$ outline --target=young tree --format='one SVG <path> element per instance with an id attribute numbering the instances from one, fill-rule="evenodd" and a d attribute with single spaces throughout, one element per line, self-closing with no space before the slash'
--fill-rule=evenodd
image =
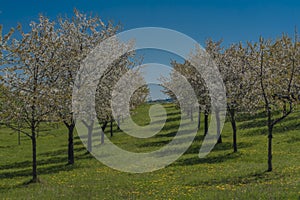
<path id="1" fill-rule="evenodd" d="M 268 171 L 272 171 L 273 168 L 272 163 L 272 149 L 273 127 L 287 117 L 293 110 L 297 99 L 296 97 L 297 85 L 300 83 L 296 76 L 296 72 L 299 65 L 299 44 L 297 40 L 297 35 L 295 35 L 295 41 L 286 35 L 283 36 L 274 41 L 266 40 L 261 37 L 258 43 L 253 44 L 249 43 L 250 52 L 248 57 L 251 64 L 251 70 L 252 74 L 257 80 L 253 93 L 260 101 L 264 108 L 267 116 L 268 138 Z M 273 112 L 281 110 L 282 115 L 278 117 Z M 288 109 L 283 113 L 283 109 L 286 104 L 288 105 Z"/>
<path id="2" fill-rule="evenodd" d="M 185 105 L 189 105 L 187 107 L 182 109 L 187 112 L 187 113 L 191 119 L 193 118 L 192 114 L 193 112 L 193 108 L 197 105 L 192 105 L 186 97 L 185 92 L 186 88 L 182 88 L 182 85 L 180 81 L 180 76 L 176 73 L 179 73 L 186 78 L 191 85 L 198 99 L 199 108 L 198 117 L 198 130 L 200 127 L 200 115 L 202 110 L 204 113 L 204 137 L 208 133 L 210 108 L 211 101 L 208 89 L 206 85 L 202 76 L 187 59 L 184 63 L 180 63 L 174 62 L 171 63 L 173 67 L 174 71 L 171 73 L 170 80 L 161 78 L 166 86 L 171 85 L 179 91 L 182 96 L 176 97 L 173 92 L 166 89 L 164 92 L 172 98 L 177 105 L 179 105 L 178 99 L 185 102 Z M 193 54 L 192 54 L 190 59 L 198 59 L 197 56 L 201 57 L 201 52 L 197 51 Z"/>
<path id="3" fill-rule="evenodd" d="M 189 61 L 185 61 L 184 63 L 180 63 L 172 61 L 173 70 L 171 74 L 170 79 L 162 78 L 161 79 L 167 87 L 168 85 L 182 92 L 180 92 L 181 96 L 177 97 L 176 98 L 175 94 L 167 89 L 166 88 L 164 92 L 173 99 L 175 103 L 179 106 L 179 99 L 185 102 L 186 108 L 182 108 L 187 114 L 188 118 L 189 116 L 192 122 L 193 120 L 193 111 L 196 105 L 194 105 L 190 99 L 184 97 L 187 92 L 185 87 L 184 89 L 180 83 L 181 77 L 177 75 L 179 73 L 186 78 L 191 85 L 198 99 L 199 106 L 198 119 L 198 130 L 200 127 L 200 118 L 201 110 L 208 111 L 209 107 L 205 105 L 210 103 L 210 99 L 208 95 L 208 91 L 205 84 L 203 79 L 197 70 L 191 65 Z M 208 116 L 207 119 L 207 124 L 204 125 L 208 128 Z"/>
<path id="4" fill-rule="evenodd" d="M 114 26 L 110 21 L 108 24 L 104 24 L 100 18 L 96 16 L 87 15 L 78 11 L 79 10 L 74 9 L 74 15 L 71 19 L 67 18 L 63 18 L 59 19 L 59 27 L 58 31 L 63 48 L 62 48 L 60 53 L 61 57 L 60 61 L 57 67 L 59 68 L 59 79 L 57 82 L 57 87 L 60 94 L 58 101 L 61 102 L 57 110 L 58 114 L 67 128 L 68 130 L 68 164 L 74 164 L 73 135 L 76 121 L 73 116 L 72 107 L 72 94 L 76 75 L 80 67 L 80 64 L 93 48 L 97 46 L 100 42 L 113 35 L 119 30 L 120 26 Z M 86 124 L 88 129 L 92 130 L 93 123 L 91 124 Z M 89 145 L 89 151 L 91 151 L 91 145 Z"/>
<path id="5" fill-rule="evenodd" d="M 137 64 L 132 61 L 133 53 L 129 53 L 124 55 L 115 61 L 107 70 L 101 78 L 98 85 L 96 95 L 96 103 L 97 119 L 101 122 L 106 126 L 109 121 L 111 124 L 111 136 L 113 136 L 112 127 L 112 122 L 121 118 L 127 117 L 131 114 L 126 110 L 128 104 L 131 111 L 141 104 L 145 103 L 147 97 L 149 93 L 149 90 L 144 79 L 139 70 L 133 67 Z M 131 94 L 130 86 L 133 81 L 145 83 L 139 88 Z M 113 116 L 112 109 L 112 100 L 116 101 L 118 105 L 114 106 L 114 113 L 118 114 L 118 116 Z M 117 84 L 120 79 L 125 77 L 126 80 L 122 80 L 124 84 Z M 132 77 L 126 77 L 126 73 L 130 73 Z M 103 134 L 101 138 L 101 143 L 105 142 L 104 141 Z M 131 98 L 126 100 L 125 96 L 129 96 Z M 113 95 L 113 91 L 116 95 Z M 113 118 L 116 117 L 116 119 Z"/>
<path id="6" fill-rule="evenodd" d="M 18 27 L 20 39 L 11 39 L 6 48 L 7 53 L 5 65 L 2 71 L 5 74 L 2 80 L 3 84 L 7 87 L 6 100 L 3 104 L 4 108 L 2 110 L 1 120 L 10 128 L 20 131 L 31 139 L 32 145 L 32 182 L 38 182 L 37 171 L 36 147 L 37 145 L 36 137 L 37 129 L 42 121 L 47 120 L 52 117 L 51 113 L 55 107 L 55 103 L 54 99 L 55 95 L 55 91 L 52 87 L 55 79 L 53 68 L 59 56 L 56 52 L 59 47 L 59 43 L 57 43 L 59 36 L 54 30 L 55 24 L 47 18 L 40 15 L 38 23 L 33 22 L 30 24 L 31 28 L 30 33 L 24 33 L 20 25 Z M 19 123 L 14 123 L 20 119 L 23 123 L 21 128 Z"/>
<path id="7" fill-rule="evenodd" d="M 223 118 L 223 112 L 227 112 L 223 105 L 226 101 L 226 97 L 224 91 L 225 89 L 222 82 L 220 77 L 218 71 L 213 71 L 218 69 L 216 65 L 216 58 L 209 54 L 203 51 L 200 47 L 196 47 L 195 51 L 191 52 L 190 58 L 189 59 L 191 63 L 198 65 L 201 69 L 201 76 L 197 73 L 192 73 L 192 77 L 199 77 L 195 84 L 197 88 L 198 84 L 197 95 L 198 93 L 202 102 L 202 107 L 204 107 L 205 123 L 204 131 L 205 136 L 208 132 L 208 121 L 209 113 L 215 116 L 216 122 L 216 130 L 218 137 L 218 143 L 222 143 L 221 128 L 221 122 Z"/>
<path id="8" fill-rule="evenodd" d="M 249 69 L 248 65 L 245 58 L 247 50 L 240 44 L 234 44 L 226 49 L 221 48 L 221 41 L 217 42 L 213 42 L 212 40 L 208 40 L 206 49 L 214 59 L 217 64 L 223 79 L 223 81 L 226 87 L 227 105 L 227 110 L 229 114 L 229 118 L 231 123 L 233 135 L 233 148 L 234 152 L 237 152 L 237 135 L 236 116 L 236 112 L 240 111 L 247 110 L 249 103 L 249 99 L 248 92 L 252 84 L 253 84 L 248 73 Z"/>

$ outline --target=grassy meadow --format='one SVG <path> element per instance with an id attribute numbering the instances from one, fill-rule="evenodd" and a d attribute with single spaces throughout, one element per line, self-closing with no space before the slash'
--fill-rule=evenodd
<path id="1" fill-rule="evenodd" d="M 238 115 L 238 152 L 233 154 L 232 145 L 232 136 L 230 123 L 226 122 L 222 133 L 223 143 L 217 144 L 211 153 L 204 159 L 199 159 L 198 154 L 203 136 L 203 122 L 194 142 L 187 152 L 175 162 L 163 169 L 154 172 L 139 174 L 134 174 L 116 171 L 104 165 L 90 155 L 84 147 L 80 139 L 75 135 L 74 145 L 75 153 L 75 162 L 73 166 L 67 164 L 67 129 L 61 124 L 57 126 L 47 124 L 43 124 L 40 130 L 37 146 L 38 172 L 41 182 L 36 184 L 27 184 L 31 177 L 31 142 L 25 135 L 21 135 L 21 145 L 18 145 L 18 134 L 7 128 L 1 126 L 0 133 L 0 199 L 296 199 L 300 199 L 300 112 L 295 112 L 275 127 L 273 143 L 273 172 L 266 172 L 267 166 L 267 130 L 263 113 L 259 113 L 250 117 L 242 114 Z M 114 125 L 114 136 L 110 139 L 121 148 L 136 152 L 149 152 L 164 146 L 173 138 L 179 125 L 180 111 L 175 108 L 173 104 L 164 104 L 168 114 L 167 121 L 162 131 L 154 137 L 146 139 L 139 139 L 128 136 L 123 133 Z M 133 118 L 135 122 L 141 125 L 146 125 L 149 121 L 148 110 L 150 105 L 146 104 L 138 108 Z M 109 125 L 106 130 L 109 137 Z"/>

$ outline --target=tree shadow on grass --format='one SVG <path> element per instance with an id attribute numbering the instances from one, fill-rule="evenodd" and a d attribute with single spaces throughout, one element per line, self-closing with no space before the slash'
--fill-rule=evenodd
<path id="1" fill-rule="evenodd" d="M 60 156 L 66 156 L 68 153 L 68 149 L 58 149 L 60 150 L 51 151 L 40 153 L 38 153 L 38 157 L 40 156 L 44 157 L 43 156 L 47 157 Z M 74 152 L 78 152 L 86 150 L 86 148 L 84 146 L 76 147 L 74 142 Z M 80 144 L 82 144 L 81 141 Z M 0 168 L 1 170 L 1 165 Z"/>
<path id="2" fill-rule="evenodd" d="M 244 123 L 238 125 L 238 128 L 240 129 L 244 129 L 259 128 L 264 127 L 268 124 L 267 123 L 266 119 L 253 119 L 253 120 L 245 122 L 242 122 Z"/>
<path id="3" fill-rule="evenodd" d="M 252 130 L 247 130 L 243 132 L 243 135 L 246 136 L 255 136 L 267 134 L 268 130 L 267 131 L 267 127 L 263 127 L 258 129 Z"/>
<path id="4" fill-rule="evenodd" d="M 149 147 L 153 147 L 164 146 L 170 143 L 172 141 L 169 139 L 165 139 L 167 140 L 161 140 L 153 142 L 149 142 L 140 144 L 137 144 L 137 147 L 142 148 Z"/>
<path id="5" fill-rule="evenodd" d="M 258 128 L 267 126 L 267 119 L 266 118 L 262 119 L 258 119 L 260 120 L 254 119 L 250 121 L 248 121 L 238 125 L 239 128 L 243 129 Z M 290 116 L 288 117 L 282 121 L 281 122 L 281 124 L 286 124 L 290 122 L 295 120 L 299 120 L 299 117 L 297 116 Z M 296 126 L 297 123 L 292 123 Z M 278 124 L 277 125 L 280 125 L 280 123 Z M 276 127 L 276 125 L 274 126 Z"/>
<path id="6" fill-rule="evenodd" d="M 73 165 L 66 165 L 67 158 L 65 157 L 53 157 L 53 158 L 41 160 L 38 160 L 38 168 L 37 170 L 38 174 L 43 174 L 41 175 L 50 174 L 54 174 L 63 171 L 71 171 L 75 169 L 80 167 L 80 165 L 76 165 L 76 163 Z M 3 166 L 1 166 L 0 177 L 0 179 L 12 179 L 16 177 L 31 177 L 32 173 L 31 164 L 33 163 L 30 161 L 24 161 L 26 162 L 21 162 Z M 23 187 L 29 184 L 30 182 L 31 181 L 26 181 L 26 182 L 12 186 L 6 186 L 0 185 L 0 191 L 3 190 L 14 189 L 19 187 Z M 75 159 L 76 161 L 80 160 L 91 159 L 94 157 L 90 154 L 88 154 L 84 153 L 79 155 L 75 155 Z"/>
<path id="7" fill-rule="evenodd" d="M 271 179 L 268 172 L 266 171 L 260 171 L 262 172 L 258 172 L 250 173 L 244 176 L 240 176 L 221 179 L 219 180 L 214 179 L 207 181 L 203 181 L 200 179 L 196 181 L 198 182 L 194 182 L 186 184 L 187 185 L 196 187 L 197 186 L 204 186 L 202 185 L 209 186 L 213 186 L 223 184 L 237 185 L 238 184 L 249 184 L 264 180 L 267 181 Z"/>
<path id="8" fill-rule="evenodd" d="M 79 136 L 75 136 L 74 139 L 75 140 L 80 140 L 80 137 Z"/>
<path id="9" fill-rule="evenodd" d="M 83 143 L 79 137 L 75 139 L 74 137 L 74 141 L 73 144 L 74 146 L 79 145 L 83 145 Z M 60 145 L 60 147 L 66 147 L 67 145 L 68 144 L 64 144 Z M 85 139 L 88 137 L 83 137 Z"/>
<path id="10" fill-rule="evenodd" d="M 16 146 L 18 145 L 8 145 L 4 146 L 0 145 L 0 149 L 3 149 L 12 148 Z"/>
<path id="11" fill-rule="evenodd" d="M 168 114 L 166 121 L 166 123 L 176 121 L 180 122 L 181 118 L 181 116 L 180 115 L 172 116 L 170 117 Z"/>
<path id="12" fill-rule="evenodd" d="M 156 135 L 154 136 L 158 138 L 165 137 L 174 137 L 177 133 L 178 132 L 179 124 L 169 124 L 167 121 L 166 123 L 160 132 L 161 133 L 159 133 Z M 172 131 L 173 130 L 175 131 Z"/>
<path id="13" fill-rule="evenodd" d="M 74 145 L 83 145 L 83 143 L 80 139 L 79 141 L 74 141 Z"/>
<path id="14" fill-rule="evenodd" d="M 296 117 L 290 117 L 286 119 L 280 123 L 276 124 L 273 129 L 273 133 L 276 134 L 283 134 L 292 130 L 300 130 L 300 128 L 299 124 L 296 123 L 296 120 L 298 120 L 298 117 L 294 116 Z M 243 135 L 248 136 L 263 135 L 268 133 L 268 129 L 266 123 L 265 125 L 260 127 L 258 126 L 257 125 L 257 129 L 244 130 L 243 133 Z M 254 126 L 253 128 L 255 128 Z"/>
<path id="15" fill-rule="evenodd" d="M 71 171 L 79 167 L 75 165 L 56 164 L 57 165 L 53 165 L 45 167 L 41 166 L 42 167 L 38 167 L 38 174 L 42 174 L 43 175 L 48 174 L 52 174 L 57 173 L 61 171 Z M 31 177 L 32 173 L 32 170 L 30 169 L 22 169 L 24 170 L 13 171 L 1 173 L 0 171 L 0 179 L 4 178 L 11 179 L 17 177 Z M 21 183 L 14 185 L 10 185 L 4 186 L 6 185 L 0 185 L 0 194 L 1 192 L 1 191 L 5 191 L 18 188 L 22 188 L 26 187 L 31 183 L 33 183 L 29 180 L 28 180 Z M 43 180 L 39 180 L 39 183 L 43 183 Z"/>
<path id="16" fill-rule="evenodd" d="M 50 157 L 62 155 L 66 155 L 68 151 L 67 149 L 58 149 L 60 150 L 51 151 L 40 153 L 38 153 L 37 157 L 41 156 L 44 157 L 44 156 L 46 157 Z"/>
<path id="17" fill-rule="evenodd" d="M 224 151 L 233 149 L 232 144 L 233 143 L 227 142 L 222 142 L 224 143 L 216 144 L 212 150 L 213 151 Z M 197 156 L 201 147 L 200 145 L 194 145 L 194 144 L 189 147 L 189 149 L 184 153 L 187 154 L 197 154 Z M 252 143 L 242 142 L 238 142 L 237 145 L 238 149 L 248 148 L 254 145 Z"/>
<path id="18" fill-rule="evenodd" d="M 145 147 L 158 146 L 162 146 L 166 145 L 172 141 L 172 138 L 170 138 L 175 136 L 177 132 L 173 132 L 169 134 L 164 134 L 158 135 L 156 136 L 157 141 L 147 142 L 140 144 L 136 145 L 139 147 Z M 196 135 L 193 140 L 194 141 L 198 141 L 203 140 L 204 137 L 201 135 Z M 162 137 L 164 136 L 167 138 L 163 140 L 161 137 Z"/>
<path id="19" fill-rule="evenodd" d="M 50 164 L 55 164 L 64 163 L 66 164 L 68 160 L 67 157 L 68 150 L 66 149 L 58 149 L 60 150 L 50 151 L 48 152 L 38 153 L 37 158 L 37 165 L 40 166 Z M 0 165 L 0 170 L 4 170 L 17 169 L 26 168 L 31 167 L 32 163 L 32 161 L 31 160 L 27 160 L 29 161 L 17 162 L 4 165 Z M 75 147 L 74 150 L 75 154 L 77 152 L 83 152 L 87 149 L 84 147 Z M 48 158 L 44 158 L 43 160 L 43 157 L 50 157 Z M 1 171 L 0 172 L 0 177 L 1 175 Z"/>
<path id="20" fill-rule="evenodd" d="M 275 125 L 273 132 L 274 133 L 284 133 L 294 130 L 300 130 L 300 124 L 295 123 L 291 123 L 285 124 L 287 123 L 281 123 L 283 124 L 279 124 Z M 297 117 L 296 119 L 298 119 Z"/>
<path id="21" fill-rule="evenodd" d="M 267 127 L 267 119 L 265 118 L 263 119 L 254 119 L 250 121 L 245 122 L 238 125 L 238 128 L 243 129 L 261 128 L 263 128 Z M 299 120 L 299 116 L 288 116 L 287 118 L 280 122 L 281 123 L 276 124 L 274 128 L 276 129 L 276 127 L 284 127 L 288 129 L 289 130 L 297 129 L 297 120 Z"/>
<path id="22" fill-rule="evenodd" d="M 180 159 L 173 164 L 171 165 L 174 166 L 188 166 L 200 164 L 208 164 L 219 163 L 234 159 L 235 159 L 241 156 L 241 153 L 237 152 L 238 153 L 229 153 L 225 155 L 211 156 L 203 158 L 199 158 L 199 157 L 195 155 L 194 157 L 190 158 L 185 158 Z"/>
<path id="23" fill-rule="evenodd" d="M 286 142 L 290 144 L 300 142 L 300 137 L 293 136 L 286 141 Z"/>
<path id="24" fill-rule="evenodd" d="M 181 113 L 180 110 L 179 111 L 169 112 L 167 112 L 167 116 L 174 116 L 175 114 L 175 116 L 179 115 L 179 117 Z"/>
<path id="25" fill-rule="evenodd" d="M 32 163 L 32 161 L 24 161 L 22 162 L 17 162 L 9 164 L 3 165 L 0 166 L 0 170 L 4 170 L 18 169 L 31 167 Z M 38 159 L 37 161 L 37 165 L 40 166 L 49 164 L 66 163 L 67 163 L 67 159 L 64 155 L 64 157 L 52 157 L 48 159 Z M 1 171 L 0 172 L 0 178 L 1 176 Z"/>
<path id="26" fill-rule="evenodd" d="M 56 173 L 60 171 L 68 171 L 73 169 L 74 167 L 75 166 L 70 166 L 65 164 L 65 159 L 61 159 L 57 158 L 55 159 L 59 159 L 59 162 L 52 162 L 51 165 L 46 167 L 39 163 L 38 164 L 38 170 L 37 168 L 38 174 L 49 174 Z M 32 172 L 32 170 L 30 167 L 30 165 L 26 166 L 30 168 L 25 169 L 9 171 L 4 172 L 0 172 L 0 179 L 2 178 L 6 178 L 25 177 L 30 177 Z M 50 164 L 49 162 L 48 165 Z M 16 169 L 15 167 L 14 169 Z"/>
<path id="27" fill-rule="evenodd" d="M 194 138 L 193 142 L 194 141 L 193 143 L 187 150 L 184 154 L 194 154 L 198 155 L 201 145 L 198 141 L 203 141 L 203 137 L 204 138 L 202 135 L 198 135 Z M 140 144 L 137 146 L 141 148 L 148 147 L 162 147 L 169 144 L 172 141 L 170 137 L 170 139 L 166 138 L 167 139 L 158 139 L 160 140 L 144 143 Z M 232 144 L 231 142 L 222 142 L 224 143 L 216 144 L 214 147 L 212 151 L 224 151 L 233 149 Z M 254 145 L 252 143 L 244 142 L 239 142 L 237 143 L 238 149 L 248 148 Z"/>
<path id="28" fill-rule="evenodd" d="M 266 119 L 267 117 L 267 115 L 265 111 L 260 111 L 253 114 L 245 113 L 238 113 L 236 117 L 236 121 L 238 122 L 251 121 L 254 119 Z M 283 111 L 278 110 L 277 111 L 273 111 L 272 114 L 274 115 L 278 115 Z"/>

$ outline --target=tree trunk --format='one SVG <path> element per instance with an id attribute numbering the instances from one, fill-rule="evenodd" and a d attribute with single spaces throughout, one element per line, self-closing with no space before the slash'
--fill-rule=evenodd
<path id="1" fill-rule="evenodd" d="M 197 126 L 199 131 L 200 128 L 201 122 L 201 109 L 199 109 L 198 116 L 198 124 Z"/>
<path id="2" fill-rule="evenodd" d="M 101 144 L 104 144 L 104 132 L 106 128 L 108 122 L 106 122 L 108 121 L 104 122 L 103 126 L 100 128 L 102 129 L 101 134 Z"/>
<path id="3" fill-rule="evenodd" d="M 88 129 L 88 143 L 87 141 L 88 145 L 88 151 L 91 152 L 92 152 L 92 139 L 93 127 L 94 123 L 93 122 L 87 127 Z"/>
<path id="4" fill-rule="evenodd" d="M 273 139 L 272 132 L 272 127 L 267 128 L 269 129 L 268 142 L 268 171 L 271 172 L 272 170 L 272 137 Z"/>
<path id="5" fill-rule="evenodd" d="M 229 109 L 230 117 L 231 124 L 233 132 L 233 148 L 234 152 L 237 152 L 237 131 L 235 117 L 235 110 L 233 109 Z"/>
<path id="6" fill-rule="evenodd" d="M 236 122 L 234 121 L 232 122 L 233 134 L 233 148 L 234 152 L 237 152 L 238 151 L 237 146 L 237 135 Z"/>
<path id="7" fill-rule="evenodd" d="M 217 142 L 219 144 L 223 143 L 222 142 L 222 135 L 220 135 Z"/>
<path id="8" fill-rule="evenodd" d="M 219 111 L 217 111 L 215 112 L 216 116 L 217 130 L 217 135 L 219 136 L 218 139 L 218 143 L 217 141 L 218 145 L 220 143 L 222 143 L 222 139 L 220 125 L 220 118 Z"/>
<path id="9" fill-rule="evenodd" d="M 283 114 L 284 116 L 287 112 L 287 107 L 285 102 L 284 101 L 283 110 Z"/>
<path id="10" fill-rule="evenodd" d="M 190 119 L 193 123 L 193 107 L 191 107 L 190 110 Z"/>
<path id="11" fill-rule="evenodd" d="M 72 117 L 72 119 L 70 125 L 67 121 L 63 121 L 63 122 L 67 128 L 68 130 L 68 163 L 66 164 L 74 164 L 74 144 L 73 140 L 74 136 L 73 135 L 75 126 L 75 122 Z"/>
<path id="12" fill-rule="evenodd" d="M 32 143 L 32 178 L 31 182 L 35 183 L 38 182 L 37 173 L 37 168 L 36 151 L 36 137 L 35 128 L 36 127 L 32 126 L 31 135 L 32 133 L 31 137 Z"/>
<path id="13" fill-rule="evenodd" d="M 113 119 L 111 119 L 110 124 L 110 136 L 113 137 Z"/>
<path id="14" fill-rule="evenodd" d="M 74 148 L 73 135 L 75 124 L 76 123 L 72 123 L 69 127 L 68 125 L 68 164 L 74 164 Z"/>
<path id="15" fill-rule="evenodd" d="M 204 123 L 205 121 L 204 126 L 205 126 L 204 129 L 204 136 L 206 136 L 208 132 L 208 118 L 209 116 L 207 111 L 205 111 L 205 116 Z"/>
<path id="16" fill-rule="evenodd" d="M 117 120 L 117 130 L 120 130 L 120 117 L 118 117 Z"/>
<path id="17" fill-rule="evenodd" d="M 268 119 L 268 170 L 266 171 L 271 172 L 272 170 L 272 140 L 273 136 L 272 134 L 273 128 L 272 119 L 271 117 L 272 115 L 271 111 L 268 104 L 266 107 L 266 108 Z"/>
<path id="18" fill-rule="evenodd" d="M 91 152 L 92 152 L 92 140 L 94 125 L 94 119 L 90 124 L 86 123 L 86 124 L 88 131 L 88 151 Z"/>

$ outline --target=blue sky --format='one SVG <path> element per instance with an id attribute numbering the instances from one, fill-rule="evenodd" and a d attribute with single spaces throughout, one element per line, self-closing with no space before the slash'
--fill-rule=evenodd
<path id="1" fill-rule="evenodd" d="M 242 41 L 255 40 L 260 36 L 276 38 L 284 32 L 286 33 L 293 34 L 295 26 L 300 27 L 300 0 L 288 0 L 284 1 L 274 0 L 239 0 L 229 0 L 225 1 L 217 0 L 138 0 L 72 0 L 36 0 L 6 1 L 0 0 L 0 24 L 4 24 L 4 32 L 8 31 L 9 27 L 16 26 L 18 22 L 25 24 L 37 19 L 39 13 L 42 13 L 51 18 L 55 18 L 58 14 L 65 15 L 71 15 L 74 7 L 85 12 L 91 12 L 97 14 L 105 20 L 103 21 L 112 20 L 116 23 L 120 22 L 125 30 L 133 28 L 149 26 L 170 28 L 186 34 L 194 39 L 203 45 L 206 39 L 211 38 L 215 40 L 223 39 L 225 44 Z"/>
<path id="2" fill-rule="evenodd" d="M 112 0 L 109 1 L 105 0 L 59 0 L 38 0 L 6 1 L 0 0 L 0 22 L 6 28 L 14 26 L 19 22 L 27 24 L 32 20 L 36 19 L 40 12 L 54 19 L 59 14 L 71 14 L 74 7 L 84 11 L 96 13 L 106 20 L 110 19 L 123 24 L 125 30 L 138 27 L 149 26 L 155 26 L 169 28 L 182 32 L 202 43 L 208 38 L 219 39 L 223 38 L 226 43 L 257 39 L 260 35 L 267 37 L 275 37 L 279 35 L 283 32 L 293 33 L 295 26 L 300 26 L 300 1 L 296 0 L 270 0 L 266 1 L 262 0 L 231 0 L 227 1 L 215 0 L 208 0 L 204 1 L 198 0 Z"/>

